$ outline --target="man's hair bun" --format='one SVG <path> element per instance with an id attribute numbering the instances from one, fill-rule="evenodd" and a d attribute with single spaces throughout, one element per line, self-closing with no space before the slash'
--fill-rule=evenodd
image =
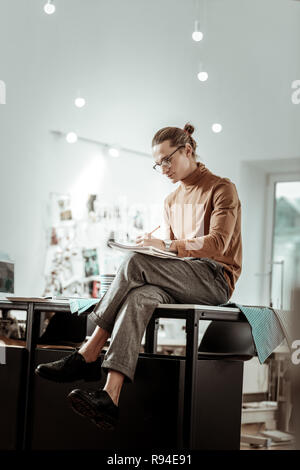
<path id="1" fill-rule="evenodd" d="M 185 124 L 183 131 L 184 130 L 186 132 L 190 135 L 192 135 L 194 131 L 194 129 L 195 129 L 193 125 L 189 123 Z"/>
<path id="2" fill-rule="evenodd" d="M 192 155 L 195 160 L 197 156 L 196 151 L 197 144 L 191 135 L 194 131 L 194 127 L 191 123 L 186 123 L 184 128 L 178 127 L 165 127 L 156 132 L 152 140 L 152 147 L 161 144 L 162 142 L 169 141 L 169 146 L 174 147 L 184 146 L 183 147 L 187 144 L 191 145 L 193 150 Z"/>

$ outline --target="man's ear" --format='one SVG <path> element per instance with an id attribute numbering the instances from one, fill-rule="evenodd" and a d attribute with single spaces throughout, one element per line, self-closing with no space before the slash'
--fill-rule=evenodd
<path id="1" fill-rule="evenodd" d="M 186 151 L 187 155 L 188 156 L 192 156 L 192 150 L 193 150 L 191 145 L 188 143 L 186 143 L 185 146 Z"/>

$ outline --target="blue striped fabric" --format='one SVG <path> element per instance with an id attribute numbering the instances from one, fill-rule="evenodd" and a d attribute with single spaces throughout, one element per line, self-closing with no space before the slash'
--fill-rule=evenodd
<path id="1" fill-rule="evenodd" d="M 95 304 L 99 303 L 100 299 L 96 298 L 92 298 L 84 299 L 79 298 L 77 299 L 70 299 L 69 301 L 71 313 L 76 313 L 77 311 L 79 315 L 83 313 L 90 307 Z"/>
<path id="2" fill-rule="evenodd" d="M 247 319 L 251 327 L 253 339 L 256 347 L 259 361 L 262 364 L 277 347 L 281 344 L 285 337 L 279 322 L 275 314 L 271 308 L 246 306 L 234 303 L 227 303 L 220 306 L 231 307 L 238 307 Z"/>

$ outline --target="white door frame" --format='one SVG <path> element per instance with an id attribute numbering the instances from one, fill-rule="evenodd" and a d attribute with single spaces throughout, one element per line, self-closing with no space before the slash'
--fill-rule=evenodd
<path id="1" fill-rule="evenodd" d="M 298 173 L 271 173 L 266 175 L 266 201 L 265 224 L 265 236 L 264 247 L 265 245 L 264 254 L 265 252 L 264 261 L 264 273 L 269 275 L 264 276 L 265 283 L 264 281 L 263 296 L 264 302 L 268 306 L 271 299 L 272 277 L 272 271 L 273 267 L 271 263 L 273 258 L 274 233 L 275 195 L 275 187 L 277 182 L 293 182 L 300 181 L 300 172 Z"/>

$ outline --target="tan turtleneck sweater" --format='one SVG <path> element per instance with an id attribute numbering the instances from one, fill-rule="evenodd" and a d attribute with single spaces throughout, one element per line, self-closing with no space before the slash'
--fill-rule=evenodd
<path id="1" fill-rule="evenodd" d="M 224 266 L 224 274 L 229 286 L 231 296 L 241 272 L 242 260 L 241 217 L 241 206 L 235 185 L 227 178 L 219 177 L 208 170 L 203 163 L 197 161 L 197 168 L 186 178 L 182 180 L 180 185 L 170 194 L 166 197 L 164 204 L 165 237 L 173 241 L 180 257 L 186 257 L 209 258 L 216 261 Z"/>

